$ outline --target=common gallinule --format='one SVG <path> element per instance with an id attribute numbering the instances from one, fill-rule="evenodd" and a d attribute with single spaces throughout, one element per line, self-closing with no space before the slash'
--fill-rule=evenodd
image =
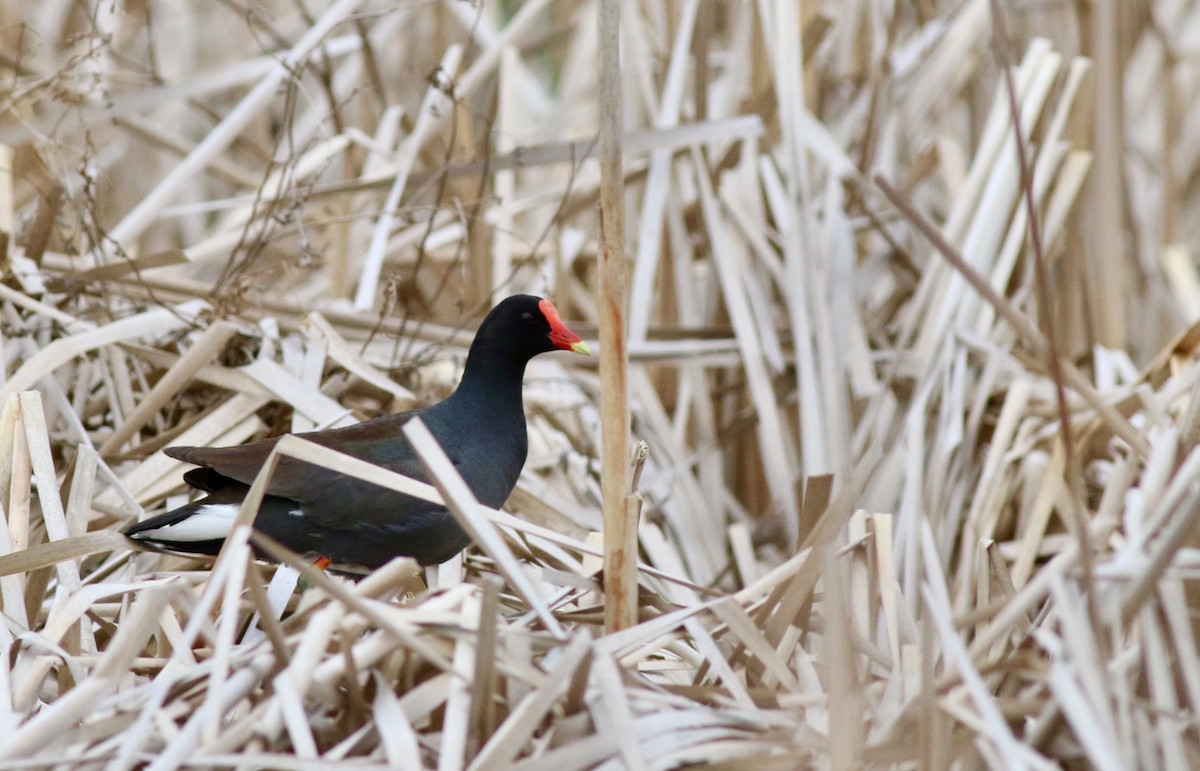
<path id="1" fill-rule="evenodd" d="M 494 508 L 503 504 L 515 485 L 527 455 L 527 433 L 522 397 L 523 372 L 531 357 L 558 349 L 588 354 L 587 345 L 562 322 L 552 302 L 531 295 L 513 295 L 500 302 L 483 321 L 470 348 L 462 379 L 454 393 L 442 402 L 407 413 L 381 417 L 354 426 L 301 434 L 308 440 L 426 482 L 424 470 L 401 431 L 402 424 L 419 414 L 479 501 Z M 471 541 L 445 508 L 287 457 L 281 458 L 252 526 L 299 554 L 321 557 L 334 564 L 375 568 L 398 556 L 411 556 L 423 565 L 443 563 Z M 241 502 L 278 438 L 229 448 L 176 447 L 165 450 L 168 456 L 201 466 L 186 473 L 183 480 L 208 495 L 179 508 L 136 524 L 126 531 L 128 537 L 153 548 L 189 554 L 216 555 L 233 524 Z"/>

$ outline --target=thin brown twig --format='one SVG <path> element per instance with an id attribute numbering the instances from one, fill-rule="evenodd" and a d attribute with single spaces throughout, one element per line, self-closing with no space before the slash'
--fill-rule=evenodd
<path id="1" fill-rule="evenodd" d="M 1000 0 L 991 0 L 992 15 L 995 26 L 994 45 L 1005 85 L 1016 148 L 1023 202 L 1026 210 L 1028 234 L 1034 258 L 1035 286 L 1039 321 L 1046 341 L 1044 358 L 1053 383 L 1065 460 L 1064 467 L 1070 502 L 1071 524 L 1079 542 L 1083 584 L 1086 589 L 1088 610 L 1094 627 L 1099 628 L 1100 617 L 1095 594 L 1093 557 L 1085 511 L 1083 475 L 1073 436 L 1070 411 L 1068 407 L 1054 306 L 1042 240 L 1040 218 L 1034 198 L 1032 171 L 1030 167 L 1029 154 L 1020 117 L 1020 107 L 1012 70 L 1014 66 L 1010 40 Z"/>

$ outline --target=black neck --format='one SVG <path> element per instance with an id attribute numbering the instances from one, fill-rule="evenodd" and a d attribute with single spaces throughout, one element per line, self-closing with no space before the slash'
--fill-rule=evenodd
<path id="1" fill-rule="evenodd" d="M 522 410 L 522 380 L 528 359 L 474 346 L 469 353 L 461 382 L 451 398 L 457 401 L 464 401 L 486 410 L 513 409 Z"/>

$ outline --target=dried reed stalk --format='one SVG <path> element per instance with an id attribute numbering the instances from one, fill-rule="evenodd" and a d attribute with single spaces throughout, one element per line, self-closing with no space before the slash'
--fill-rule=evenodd
<path id="1" fill-rule="evenodd" d="M 629 446 L 628 357 L 626 352 L 627 270 L 625 253 L 624 180 L 621 139 L 624 130 L 620 48 L 620 8 L 618 0 L 602 0 L 598 3 L 600 140 L 600 286 L 599 292 L 601 435 L 602 467 L 601 476 L 604 528 L 605 631 L 611 633 L 633 625 L 637 618 L 636 554 L 637 550 L 637 513 L 629 505 L 630 491 L 627 455 Z"/>

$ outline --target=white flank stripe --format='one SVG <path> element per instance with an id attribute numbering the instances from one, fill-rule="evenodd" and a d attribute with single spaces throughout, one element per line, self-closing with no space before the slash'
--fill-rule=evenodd
<path id="1" fill-rule="evenodd" d="M 136 534 L 137 538 L 153 541 L 170 542 L 196 542 L 223 539 L 229 535 L 239 509 L 238 504 L 209 504 L 199 508 L 195 513 L 180 522 Z"/>

